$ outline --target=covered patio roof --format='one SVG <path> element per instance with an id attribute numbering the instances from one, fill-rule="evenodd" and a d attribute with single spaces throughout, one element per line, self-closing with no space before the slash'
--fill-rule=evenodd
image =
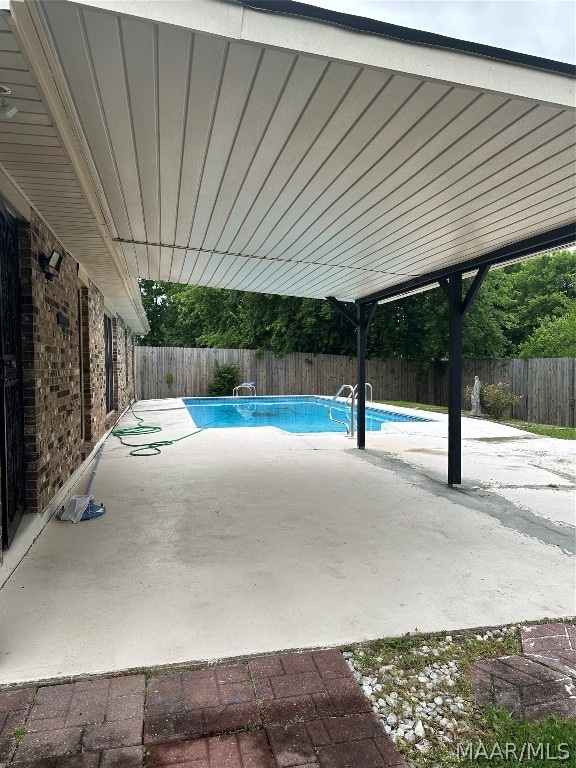
<path id="1" fill-rule="evenodd" d="M 129 281 L 141 277 L 223 288 L 342 300 L 387 299 L 434 284 L 443 274 L 474 269 L 480 263 L 504 263 L 574 241 L 575 82 L 572 66 L 378 24 L 293 3 L 255 3 L 212 0 L 145 2 L 15 0 L 12 4 L 12 25 L 63 142 L 76 177 L 84 180 L 121 268 L 109 279 Z M 73 205 L 58 208 L 58 225 L 75 229 L 82 197 Z M 58 188 L 26 190 L 32 202 L 58 196 Z M 61 172 L 47 163 L 44 178 Z M 85 252 L 88 264 L 98 256 Z"/>
<path id="2" fill-rule="evenodd" d="M 31 204 L 49 225 L 62 244 L 84 268 L 88 277 L 94 281 L 105 295 L 108 307 L 125 319 L 136 333 L 145 333 L 148 327 L 136 279 L 126 271 L 116 252 L 89 179 L 79 173 L 79 149 L 70 140 L 70 128 L 57 121 L 58 109 L 52 93 L 49 98 L 40 83 L 51 75 L 46 68 L 42 69 L 36 59 L 36 67 L 30 66 L 31 56 L 15 28 L 14 19 L 7 11 L 8 2 L 0 2 L 0 82 L 11 90 L 8 103 L 19 111 L 12 118 L 0 121 L 0 192 L 13 208 L 14 214 L 29 217 Z"/>

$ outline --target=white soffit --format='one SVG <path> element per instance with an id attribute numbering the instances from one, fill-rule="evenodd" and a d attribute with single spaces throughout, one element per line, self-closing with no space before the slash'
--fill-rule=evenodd
<path id="1" fill-rule="evenodd" d="M 0 190 L 21 214 L 29 218 L 31 204 L 49 225 L 62 244 L 83 267 L 114 307 L 115 311 L 139 334 L 147 331 L 147 323 L 137 287 L 125 269 L 122 278 L 98 227 L 93 213 L 86 201 L 72 165 L 26 61 L 21 52 L 19 43 L 12 31 L 10 14 L 0 11 L 0 82 L 12 89 L 8 101 L 19 110 L 11 120 L 0 121 L 0 181 L 6 179 L 5 184 L 0 184 Z"/>
<path id="2" fill-rule="evenodd" d="M 575 144 L 574 80 L 568 76 L 355 32 L 306 19 L 256 11 L 218 0 L 73 4 L 59 0 L 30 4 L 37 15 L 38 36 L 52 51 L 56 80 L 69 108 L 101 192 L 110 232 L 120 243 L 129 275 L 216 287 L 302 296 L 357 299 L 574 222 Z"/>

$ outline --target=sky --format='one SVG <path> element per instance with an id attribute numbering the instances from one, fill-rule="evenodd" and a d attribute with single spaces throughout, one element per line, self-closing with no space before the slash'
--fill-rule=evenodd
<path id="1" fill-rule="evenodd" d="M 576 62 L 576 3 L 571 0 L 303 0 L 310 4 L 346 13 L 377 19 L 399 25 L 443 34 L 465 40 L 486 44 L 556 60 L 572 63 Z"/>

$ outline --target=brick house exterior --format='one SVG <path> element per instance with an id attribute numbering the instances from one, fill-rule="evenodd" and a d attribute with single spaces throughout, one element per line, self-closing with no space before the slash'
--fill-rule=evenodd
<path id="1" fill-rule="evenodd" d="M 31 208 L 29 220 L 19 219 L 17 228 L 20 281 L 22 351 L 22 383 L 25 457 L 25 513 L 42 513 L 90 453 L 128 403 L 127 393 L 134 393 L 134 333 L 123 319 L 107 307 L 106 298 L 36 212 Z M 107 413 L 106 402 L 105 315 L 112 320 L 113 410 Z M 63 254 L 61 268 L 48 280 L 40 263 L 40 254 L 50 254 L 54 251 Z"/>
<path id="2" fill-rule="evenodd" d="M 146 334 L 148 327 L 136 275 L 118 245 L 114 243 L 90 163 L 79 146 L 61 98 L 50 92 L 49 63 L 29 56 L 14 30 L 15 16 L 5 11 L 0 16 L 0 56 L 8 56 L 11 62 L 3 71 L 1 83 L 16 102 L 16 110 L 0 117 L 0 369 L 0 584 L 13 557 L 3 562 L 3 549 L 12 548 L 22 522 L 20 542 L 24 545 L 29 526 L 38 531 L 70 493 L 84 462 L 89 460 L 134 393 L 134 334 Z"/>

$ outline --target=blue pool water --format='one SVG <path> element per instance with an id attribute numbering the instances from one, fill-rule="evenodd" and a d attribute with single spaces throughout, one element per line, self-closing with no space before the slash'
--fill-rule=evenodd
<path id="1" fill-rule="evenodd" d="M 290 397 L 248 397 L 226 398 L 182 398 L 193 420 L 198 427 L 223 428 L 272 426 L 291 433 L 346 432 L 345 426 L 330 420 L 328 413 L 330 401 L 322 398 L 311 396 L 294 396 Z M 366 407 L 366 431 L 380 431 L 384 422 L 429 421 L 429 419 Z M 332 409 L 333 418 L 348 422 L 349 408 L 341 404 L 333 404 Z"/>

